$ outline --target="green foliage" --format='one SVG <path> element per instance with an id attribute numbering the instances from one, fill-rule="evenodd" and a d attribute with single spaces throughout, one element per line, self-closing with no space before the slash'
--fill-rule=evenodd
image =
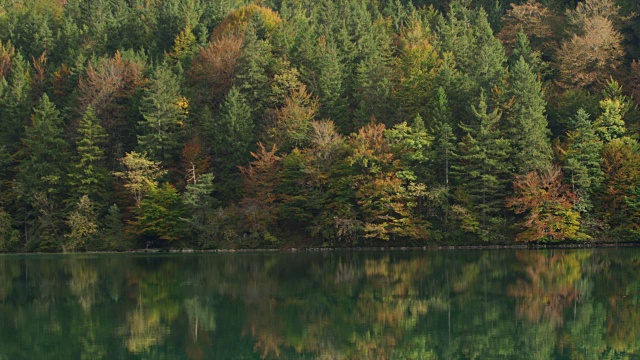
<path id="1" fill-rule="evenodd" d="M 214 161 L 217 177 L 220 182 L 218 191 L 222 194 L 223 200 L 237 199 L 240 190 L 238 166 L 246 163 L 250 155 L 250 148 L 254 141 L 253 128 L 254 127 L 251 116 L 251 108 L 245 97 L 235 85 L 228 93 L 220 111 L 219 117 L 216 121 L 211 132 L 213 139 Z"/>
<path id="2" fill-rule="evenodd" d="M 463 222 L 469 225 L 466 230 L 477 234 L 485 241 L 503 236 L 504 232 L 504 207 L 507 188 L 511 172 L 509 168 L 509 141 L 502 136 L 500 129 L 501 114 L 497 108 L 490 112 L 482 96 L 479 105 L 473 108 L 478 124 L 474 126 L 460 126 L 466 134 L 458 145 L 457 163 L 454 167 L 456 174 L 456 180 L 458 191 L 457 202 L 469 211 L 461 217 Z"/>
<path id="3" fill-rule="evenodd" d="M 139 206 L 143 198 L 150 189 L 157 186 L 157 180 L 166 174 L 166 171 L 160 167 L 160 163 L 147 159 L 146 154 L 141 154 L 134 152 L 129 152 L 120 161 L 125 170 L 121 172 L 114 172 L 113 175 L 124 180 L 124 186 L 132 195 L 136 205 Z"/>
<path id="4" fill-rule="evenodd" d="M 155 238 L 169 242 L 176 241 L 183 237 L 185 224 L 184 219 L 185 214 L 183 202 L 177 190 L 171 184 L 165 183 L 161 187 L 151 186 L 145 198 L 140 202 L 140 206 L 136 208 L 136 215 L 135 228 L 138 233 L 144 236 Z"/>
<path id="5" fill-rule="evenodd" d="M 511 144 L 513 164 L 516 173 L 525 174 L 534 171 L 540 171 L 547 168 L 550 164 L 551 158 L 551 150 L 548 135 L 547 120 L 545 114 L 545 103 L 540 84 L 530 65 L 525 61 L 524 57 L 520 57 L 511 68 L 509 79 L 509 86 L 506 93 L 508 103 L 503 126 Z"/>
<path id="6" fill-rule="evenodd" d="M 105 194 L 105 186 L 107 183 L 108 172 L 105 165 L 104 146 L 106 142 L 106 135 L 93 111 L 93 107 L 89 106 L 82 118 L 77 128 L 76 151 L 76 155 L 72 167 L 74 171 L 69 174 L 69 184 L 78 196 L 87 196 L 97 199 L 103 199 Z"/>
<path id="7" fill-rule="evenodd" d="M 123 250 L 143 238 L 160 238 L 165 230 L 133 231 L 119 241 L 114 233 L 143 215 L 138 212 L 149 191 L 162 192 L 161 183 L 170 182 L 184 203 L 184 221 L 193 245 L 200 248 L 274 246 L 285 244 L 280 238 L 309 239 L 309 244 L 377 244 L 381 239 L 406 244 L 420 238 L 454 240 L 473 233 L 475 239 L 509 242 L 517 215 L 504 209 L 505 199 L 517 197 L 511 184 L 517 176 L 545 172 L 553 162 L 561 163 L 575 200 L 571 211 L 580 214 L 581 230 L 602 238 L 610 234 L 634 235 L 636 202 L 634 141 L 637 137 L 640 64 L 637 60 L 638 6 L 630 0 L 540 1 L 483 0 L 419 1 L 389 0 L 382 1 L 126 0 L 12 0 L 0 6 L 0 205 L 20 229 L 25 251 L 93 248 L 63 235 L 74 233 L 69 218 L 79 219 L 78 200 L 87 195 L 94 208 L 91 223 L 98 224 L 97 248 Z M 474 345 L 468 355 L 485 353 Z M 105 215 L 106 204 L 119 204 Z"/>
<path id="8" fill-rule="evenodd" d="M 577 195 L 578 201 L 580 205 L 576 205 L 579 211 L 584 212 L 591 210 L 590 196 L 600 189 L 604 176 L 601 168 L 602 162 L 601 156 L 603 145 L 602 141 L 596 136 L 594 128 L 587 113 L 580 109 L 574 118 L 572 129 L 568 134 L 569 147 L 566 153 L 564 163 L 564 168 L 569 177 L 573 192 Z"/>
<path id="9" fill-rule="evenodd" d="M 14 227 L 14 223 L 12 218 L 10 214 L 6 212 L 3 208 L 0 208 L 0 252 L 13 252 L 19 250 L 19 232 Z"/>
<path id="10" fill-rule="evenodd" d="M 594 126 L 596 133 L 601 140 L 605 143 L 609 142 L 615 139 L 622 138 L 625 134 L 626 128 L 622 113 L 623 109 L 623 105 L 619 100 L 609 99 L 605 99 L 600 102 L 600 105 L 603 111 L 601 115 L 594 121 Z"/>
<path id="11" fill-rule="evenodd" d="M 18 155 L 20 161 L 16 170 L 16 190 L 19 198 L 25 198 L 27 203 L 31 202 L 36 194 L 49 194 L 56 202 L 64 199 L 66 182 L 68 161 L 67 144 L 63 138 L 62 120 L 59 112 L 46 94 L 44 94 L 33 111 L 30 124 L 26 127 L 22 143 L 22 147 Z"/>
<path id="12" fill-rule="evenodd" d="M 156 69 L 152 78 L 151 82 L 142 99 L 140 110 L 143 120 L 139 122 L 141 133 L 138 137 L 138 147 L 140 152 L 147 153 L 151 160 L 171 164 L 177 160 L 181 130 L 187 115 L 188 104 L 185 98 L 179 94 L 180 87 L 177 78 L 168 66 L 164 65 Z"/>
<path id="13" fill-rule="evenodd" d="M 116 204 L 112 204 L 109 208 L 103 221 L 103 225 L 100 230 L 98 236 L 101 245 L 97 248 L 101 250 L 120 251 L 129 250 L 131 247 L 129 235 L 125 230 L 125 224 L 120 210 Z"/>
<path id="14" fill-rule="evenodd" d="M 96 250 L 97 248 L 95 241 L 98 228 L 97 216 L 93 204 L 87 195 L 83 195 L 69 215 L 66 222 L 69 229 L 69 233 L 65 234 L 61 246 L 63 252 L 67 252 L 81 250 Z"/>

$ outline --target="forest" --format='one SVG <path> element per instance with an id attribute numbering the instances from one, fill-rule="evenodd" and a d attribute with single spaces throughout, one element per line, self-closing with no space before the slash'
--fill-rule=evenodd
<path id="1" fill-rule="evenodd" d="M 640 232 L 640 4 L 635 0 L 413 0 L 4 0 L 0 2 L 0 252 L 121 251 L 149 247 L 184 249 L 462 245 L 477 244 L 634 242 Z"/>

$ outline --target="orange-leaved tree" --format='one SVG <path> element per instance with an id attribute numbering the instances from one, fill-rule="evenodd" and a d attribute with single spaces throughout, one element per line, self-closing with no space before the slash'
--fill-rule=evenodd
<path id="1" fill-rule="evenodd" d="M 281 159 L 276 154 L 278 148 L 274 145 L 271 150 L 267 150 L 262 143 L 258 143 L 258 150 L 250 153 L 255 160 L 245 167 L 239 167 L 243 176 L 244 194 L 241 204 L 245 217 L 249 224 L 252 230 L 265 231 L 269 226 L 275 222 L 277 218 L 275 189 L 278 185 L 280 181 L 280 173 Z"/>
<path id="2" fill-rule="evenodd" d="M 518 225 L 524 230 L 517 235 L 516 240 L 525 242 L 544 241 L 579 240 L 584 240 L 589 237 L 580 231 L 580 213 L 574 209 L 575 195 L 569 190 L 569 186 L 563 182 L 563 173 L 558 166 L 553 165 L 541 172 L 531 172 L 525 175 L 517 176 L 513 185 L 515 196 L 507 199 L 506 206 L 512 209 L 517 214 L 525 214 L 524 220 Z"/>

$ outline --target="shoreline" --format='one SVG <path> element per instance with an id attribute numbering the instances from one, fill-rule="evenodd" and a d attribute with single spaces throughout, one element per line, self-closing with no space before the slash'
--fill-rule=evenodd
<path id="1" fill-rule="evenodd" d="M 0 253 L 0 255 L 50 255 L 115 254 L 182 254 L 215 253 L 289 253 L 306 252 L 310 253 L 323 252 L 360 252 L 373 251 L 377 252 L 388 251 L 432 251 L 455 250 L 547 250 L 559 249 L 563 250 L 597 248 L 625 248 L 640 247 L 640 242 L 621 242 L 619 243 L 600 243 L 578 244 L 524 244 L 502 245 L 449 245 L 427 246 L 409 246 L 387 247 L 382 246 L 372 247 L 306 247 L 276 248 L 272 249 L 268 248 L 244 249 L 211 249 L 207 250 L 187 249 L 162 249 L 158 248 L 148 249 L 139 249 L 119 252 L 111 251 L 70 252 L 66 253 L 60 252 Z"/>

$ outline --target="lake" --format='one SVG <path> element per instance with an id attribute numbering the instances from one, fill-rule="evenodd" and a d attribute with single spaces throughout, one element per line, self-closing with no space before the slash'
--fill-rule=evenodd
<path id="1" fill-rule="evenodd" d="M 640 248 L 561 250 L 468 250 L 361 252 L 236 253 L 179 254 L 9 255 L 0 257 L 0 359 L 516 359 L 640 359 Z"/>

